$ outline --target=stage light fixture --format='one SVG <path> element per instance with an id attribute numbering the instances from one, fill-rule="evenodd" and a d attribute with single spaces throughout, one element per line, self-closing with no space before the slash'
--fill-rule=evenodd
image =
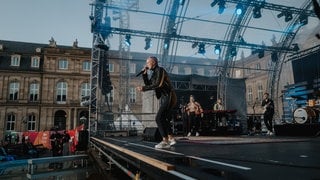
<path id="1" fill-rule="evenodd" d="M 231 57 L 233 57 L 237 55 L 236 47 L 231 47 L 230 52 Z"/>
<path id="2" fill-rule="evenodd" d="M 301 16 L 300 14 L 299 21 L 301 25 L 302 26 L 308 24 L 308 16 L 304 14 L 302 14 Z"/>
<path id="3" fill-rule="evenodd" d="M 201 54 L 205 54 L 206 50 L 205 52 L 205 44 L 204 43 L 200 43 L 199 46 L 198 53 Z"/>
<path id="4" fill-rule="evenodd" d="M 218 2 L 218 0 L 214 0 L 210 5 L 212 7 L 214 7 Z"/>
<path id="5" fill-rule="evenodd" d="M 222 14 L 224 12 L 225 8 L 225 4 L 226 4 L 225 0 L 220 0 L 218 3 L 219 7 L 218 10 L 218 14 Z"/>
<path id="6" fill-rule="evenodd" d="M 297 43 L 293 43 L 292 46 L 294 51 L 299 51 L 300 49 Z"/>
<path id="7" fill-rule="evenodd" d="M 198 46 L 198 42 L 196 42 L 192 43 L 192 47 L 191 45 L 192 49 L 193 49 L 197 47 Z"/>
<path id="8" fill-rule="evenodd" d="M 214 49 L 214 53 L 217 55 L 219 55 L 221 51 L 221 49 L 220 45 L 216 45 Z"/>
<path id="9" fill-rule="evenodd" d="M 180 0 L 179 2 L 182 7 L 185 3 L 185 0 Z"/>
<path id="10" fill-rule="evenodd" d="M 261 16 L 261 7 L 259 6 L 255 6 L 253 9 L 253 18 L 257 18 L 255 19 L 260 18 L 261 18 L 262 14 Z"/>
<path id="11" fill-rule="evenodd" d="M 277 17 L 277 18 L 281 18 L 283 15 L 284 17 L 284 14 L 286 13 L 282 12 L 278 14 Z"/>
<path id="12" fill-rule="evenodd" d="M 158 0 L 156 1 L 157 5 L 159 5 L 164 1 L 162 0 Z"/>
<path id="13" fill-rule="evenodd" d="M 236 10 L 235 11 L 237 15 L 241 15 L 243 11 L 243 5 L 240 3 L 239 2 L 236 6 Z"/>
<path id="14" fill-rule="evenodd" d="M 129 46 L 131 45 L 131 41 L 130 41 L 131 39 L 131 35 L 127 34 L 125 37 L 125 43 L 128 47 Z"/>
<path id="15" fill-rule="evenodd" d="M 293 18 L 293 17 L 291 12 L 287 12 L 285 15 L 285 22 L 288 22 L 292 20 Z"/>
<path id="16" fill-rule="evenodd" d="M 146 42 L 144 49 L 147 50 L 152 46 L 151 39 L 150 37 L 146 37 L 145 40 L 145 44 Z"/>
<path id="17" fill-rule="evenodd" d="M 266 52 L 262 49 L 261 48 L 258 52 L 258 58 L 263 58 L 265 53 Z"/>

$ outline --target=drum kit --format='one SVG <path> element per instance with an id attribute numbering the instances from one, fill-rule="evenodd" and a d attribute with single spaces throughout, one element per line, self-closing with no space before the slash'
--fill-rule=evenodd
<path id="1" fill-rule="evenodd" d="M 305 107 L 301 107 L 297 108 L 293 111 L 293 117 L 294 123 L 302 124 L 309 123 L 319 123 L 320 107 L 320 99 L 309 99 L 307 102 Z M 293 99 L 296 99 L 294 96 Z M 293 107 L 292 105 L 291 103 L 291 107 Z"/>

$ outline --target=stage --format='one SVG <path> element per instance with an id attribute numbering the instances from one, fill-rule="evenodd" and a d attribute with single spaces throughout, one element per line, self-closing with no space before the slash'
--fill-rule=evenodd
<path id="1" fill-rule="evenodd" d="M 123 161 L 126 167 L 134 172 L 138 171 L 141 178 L 144 176 L 154 179 L 223 179 L 320 179 L 320 156 L 319 152 L 320 146 L 320 137 L 296 137 L 255 135 L 255 136 L 238 135 L 236 136 L 193 136 L 189 137 L 181 136 L 176 137 L 177 144 L 168 149 L 159 150 L 154 148 L 157 142 L 148 141 L 144 141 L 142 136 L 124 137 L 119 137 L 91 138 L 92 144 L 97 144 L 114 157 Z"/>

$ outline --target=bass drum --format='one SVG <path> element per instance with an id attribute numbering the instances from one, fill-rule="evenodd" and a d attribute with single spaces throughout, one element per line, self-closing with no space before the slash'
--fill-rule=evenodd
<path id="1" fill-rule="evenodd" d="M 315 110 L 310 107 L 306 107 L 304 108 L 298 108 L 295 110 L 293 116 L 294 114 L 294 121 L 299 124 L 303 124 L 307 122 L 312 123 L 310 122 L 315 122 L 317 121 L 319 116 L 318 111 Z"/>

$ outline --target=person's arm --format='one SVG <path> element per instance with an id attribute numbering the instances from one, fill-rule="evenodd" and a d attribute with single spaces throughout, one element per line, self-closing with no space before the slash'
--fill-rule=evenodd
<path id="1" fill-rule="evenodd" d="M 152 78 L 149 82 L 151 83 L 145 83 L 145 87 L 144 85 L 142 88 L 143 91 L 153 90 L 162 86 L 164 82 L 165 74 L 164 69 L 163 69 L 159 67 L 160 68 L 155 69 L 155 71 L 153 73 L 154 81 Z M 144 75 L 143 77 L 145 77 Z"/>

